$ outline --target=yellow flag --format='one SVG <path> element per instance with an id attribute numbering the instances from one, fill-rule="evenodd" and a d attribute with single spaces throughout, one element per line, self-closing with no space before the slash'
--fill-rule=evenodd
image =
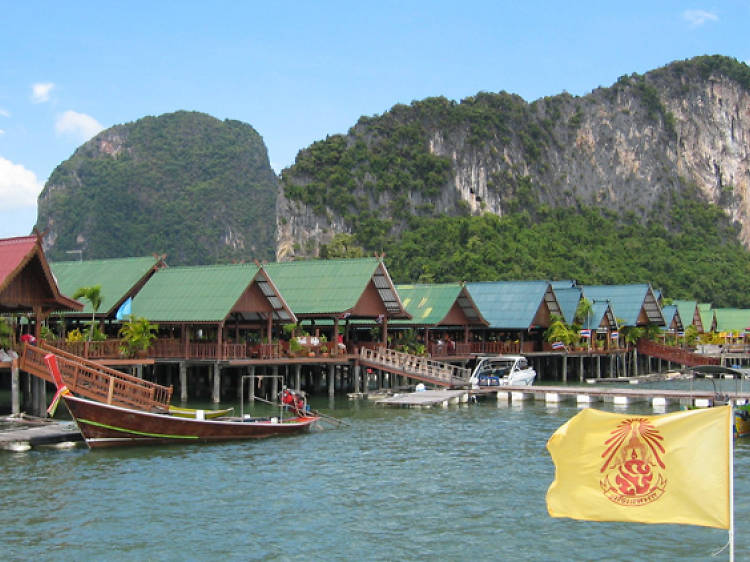
<path id="1" fill-rule="evenodd" d="M 614 414 L 591 409 L 584 409 L 555 431 L 546 444 L 556 468 L 555 479 L 547 491 L 547 505 L 550 516 L 599 521 L 617 521 L 688 524 L 730 529 L 730 446 L 732 414 L 731 405 L 704 409 L 683 411 L 655 416 Z"/>

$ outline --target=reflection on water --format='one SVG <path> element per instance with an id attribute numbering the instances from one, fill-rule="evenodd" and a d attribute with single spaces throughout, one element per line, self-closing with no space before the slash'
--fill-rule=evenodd
<path id="1" fill-rule="evenodd" d="M 555 471 L 544 445 L 555 429 L 579 411 L 575 402 L 564 402 L 551 407 L 542 402 L 490 400 L 476 404 L 426 410 L 388 409 L 366 402 L 337 399 L 333 412 L 326 397 L 311 404 L 352 424 L 350 428 L 318 430 L 306 435 L 241 443 L 105 450 L 35 450 L 25 453 L 0 453 L 0 495 L 7 510 L 2 529 L 5 559 L 132 559 L 181 560 L 212 556 L 233 560 L 467 559 L 580 560 L 706 560 L 727 541 L 725 531 L 687 526 L 582 522 L 548 517 L 544 497 Z M 736 443 L 737 559 L 750 557 L 750 440 Z M 635 403 L 626 411 L 651 414 L 648 403 Z M 611 409 L 610 405 L 598 403 L 596 408 Z"/>

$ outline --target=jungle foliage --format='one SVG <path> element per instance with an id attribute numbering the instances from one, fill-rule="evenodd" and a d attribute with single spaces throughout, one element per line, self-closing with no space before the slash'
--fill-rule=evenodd
<path id="1" fill-rule="evenodd" d="M 670 297 L 711 302 L 717 307 L 750 307 L 750 253 L 738 240 L 736 231 L 719 209 L 689 197 L 675 198 L 670 216 L 673 224 L 668 229 L 659 217 L 652 217 L 645 225 L 629 216 L 620 216 L 595 207 L 561 208 L 541 207 L 533 213 L 525 211 L 503 216 L 412 218 L 409 229 L 400 236 L 391 238 L 379 249 L 386 252 L 389 271 L 397 283 L 535 279 L 574 279 L 583 284 L 616 284 L 649 282 Z M 367 239 L 359 238 L 359 243 L 368 250 Z"/>
<path id="2" fill-rule="evenodd" d="M 202 264 L 254 258 L 269 259 L 274 256 L 276 177 L 270 167 L 262 137 L 249 125 L 236 121 L 221 121 L 202 113 L 182 111 L 157 117 L 149 117 L 105 131 L 79 148 L 72 157 L 57 167 L 50 177 L 40 199 L 38 230 L 44 231 L 51 216 L 57 239 L 47 255 L 54 260 L 70 259 L 64 251 L 83 247 L 86 259 L 166 253 L 170 264 Z"/>

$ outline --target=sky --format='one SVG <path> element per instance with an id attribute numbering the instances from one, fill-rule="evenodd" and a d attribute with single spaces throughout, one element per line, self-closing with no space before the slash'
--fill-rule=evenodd
<path id="1" fill-rule="evenodd" d="M 565 92 L 580 96 L 634 72 L 643 73 L 675 61 L 706 54 L 719 54 L 750 62 L 748 32 L 750 1 L 635 1 L 620 3 L 593 1 L 461 1 L 379 0 L 374 2 L 284 1 L 88 1 L 63 2 L 0 0 L 0 237 L 28 235 L 36 221 L 36 200 L 52 171 L 86 141 L 111 126 L 179 110 L 201 111 L 220 119 L 236 119 L 252 125 L 264 139 L 272 166 L 277 172 L 293 163 L 298 151 L 329 135 L 344 133 L 361 117 L 382 114 L 395 105 L 437 95 L 458 101 L 480 91 L 516 93 L 528 101 Z"/>

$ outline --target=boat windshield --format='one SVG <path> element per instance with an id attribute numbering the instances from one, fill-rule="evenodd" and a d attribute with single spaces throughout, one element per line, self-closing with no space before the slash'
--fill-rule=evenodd
<path id="1" fill-rule="evenodd" d="M 511 371 L 515 362 L 514 360 L 500 359 L 493 359 L 491 360 L 486 360 L 480 363 L 477 368 L 476 375 L 485 377 L 489 376 L 498 377 L 506 377 Z"/>

